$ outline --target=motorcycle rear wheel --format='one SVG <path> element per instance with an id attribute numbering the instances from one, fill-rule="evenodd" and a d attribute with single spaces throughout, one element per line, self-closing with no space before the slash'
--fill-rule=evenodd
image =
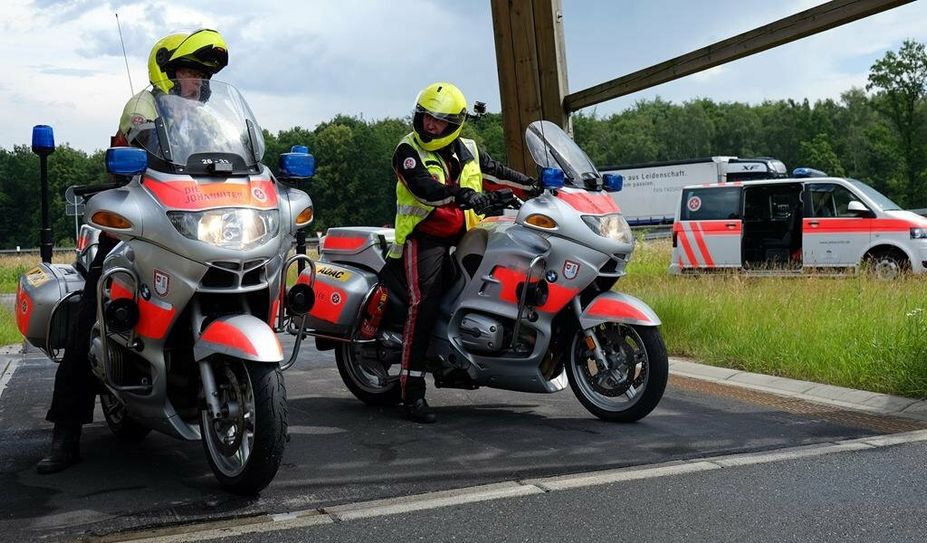
<path id="1" fill-rule="evenodd" d="M 207 410 L 201 411 L 201 437 L 208 461 L 215 476 L 225 489 L 238 495 L 255 495 L 265 488 L 273 479 L 279 469 L 287 437 L 287 418 L 286 395 L 282 373 L 278 364 L 250 363 L 235 359 L 222 359 L 212 364 L 223 413 L 219 418 L 211 419 Z"/>
<path id="2" fill-rule="evenodd" d="M 346 386 L 353 395 L 369 406 L 385 407 L 394 406 L 401 401 L 401 390 L 398 375 L 390 375 L 387 367 L 370 351 L 379 348 L 374 346 L 342 343 L 336 351 L 336 360 L 339 373 Z"/>
<path id="3" fill-rule="evenodd" d="M 143 425 L 128 415 L 126 408 L 121 402 L 108 392 L 104 392 L 100 394 L 100 402 L 104 417 L 111 432 L 119 439 L 129 442 L 141 442 L 150 433 L 151 429 Z"/>
<path id="4" fill-rule="evenodd" d="M 583 332 L 579 330 L 574 338 L 567 370 L 571 387 L 577 398 L 588 411 L 603 420 L 614 422 L 634 422 L 646 416 L 656 407 L 664 393 L 668 377 L 668 359 L 664 343 L 657 327 L 634 326 L 620 323 L 604 323 L 592 329 L 610 364 L 609 369 L 600 368 L 586 345 Z"/>

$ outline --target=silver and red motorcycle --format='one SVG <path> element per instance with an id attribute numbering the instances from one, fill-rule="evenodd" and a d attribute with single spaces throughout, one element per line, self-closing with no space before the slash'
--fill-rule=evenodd
<path id="1" fill-rule="evenodd" d="M 441 304 L 428 352 L 428 366 L 436 386 L 474 389 L 483 386 L 527 392 L 552 393 L 570 386 L 579 400 L 593 415 L 609 421 L 634 422 L 655 409 L 664 392 L 668 375 L 668 361 L 656 314 L 642 301 L 612 290 L 617 280 L 623 276 L 635 245 L 631 230 L 608 191 L 621 189 L 620 176 L 600 175 L 585 153 L 556 125 L 541 120 L 530 125 L 525 135 L 533 157 L 542 168 L 543 194 L 523 203 L 513 197 L 498 203 L 493 213 L 463 237 L 452 256 L 456 274 Z M 303 334 L 314 336 L 318 349 L 335 349 L 338 368 L 345 384 L 356 397 L 369 405 L 390 405 L 400 402 L 399 374 L 403 325 L 407 312 L 403 287 L 384 258 L 394 237 L 391 229 L 354 227 L 329 229 L 322 242 L 315 277 L 315 303 L 304 320 Z M 499 216 L 505 207 L 520 208 L 514 216 Z M 298 281 L 310 285 L 313 278 L 307 274 Z"/>
<path id="2" fill-rule="evenodd" d="M 228 84 L 208 80 L 208 100 L 198 101 L 152 91 L 145 98 L 156 111 L 156 120 L 136 126 L 141 147 L 110 148 L 106 153 L 107 170 L 122 181 L 106 185 L 78 187 L 74 193 L 88 196 L 75 266 L 42 264 L 21 278 L 17 301 L 19 328 L 29 342 L 57 358 L 73 325 L 79 296 L 97 296 L 97 317 L 88 347 L 93 372 L 102 384 L 101 402 L 106 421 L 115 436 L 138 441 L 152 429 L 183 439 L 202 441 L 211 469 L 222 485 L 234 493 L 253 494 L 267 486 L 278 470 L 287 438 L 286 396 L 281 368 L 295 360 L 296 351 L 286 360 L 275 329 L 283 326 L 284 280 L 289 265 L 304 256 L 287 257 L 297 232 L 312 222 L 312 201 L 303 191 L 281 184 L 261 161 L 266 150 L 262 132 L 242 95 Z M 101 231 L 120 241 L 105 258 L 99 284 L 83 285 Z M 281 171 L 292 177 L 310 177 L 315 161 L 304 148 L 281 156 Z"/>

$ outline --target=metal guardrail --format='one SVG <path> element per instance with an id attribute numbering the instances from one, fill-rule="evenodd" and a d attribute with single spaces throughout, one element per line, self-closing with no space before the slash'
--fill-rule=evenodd
<path id="1" fill-rule="evenodd" d="M 0 249 L 0 256 L 7 255 L 18 255 L 39 254 L 41 250 L 40 248 L 19 248 L 15 249 Z M 312 249 L 318 249 L 319 238 L 315 237 L 306 239 L 307 248 Z M 52 251 L 56 253 L 67 252 L 73 252 L 77 249 L 74 247 L 54 247 Z M 295 239 L 292 244 L 295 246 Z"/>
<path id="2" fill-rule="evenodd" d="M 38 248 L 28 248 L 24 249 L 0 249 L 0 255 L 39 254 L 41 250 Z M 63 247 L 59 248 L 53 248 L 53 252 L 74 252 L 76 248 L 72 247 Z"/>

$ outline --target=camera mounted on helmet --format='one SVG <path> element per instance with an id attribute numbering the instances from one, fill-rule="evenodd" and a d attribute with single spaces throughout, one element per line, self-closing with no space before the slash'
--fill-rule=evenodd
<path id="1" fill-rule="evenodd" d="M 467 114 L 468 119 L 476 121 L 480 120 L 486 113 L 486 106 L 485 102 L 475 101 L 473 107 L 473 111 Z"/>

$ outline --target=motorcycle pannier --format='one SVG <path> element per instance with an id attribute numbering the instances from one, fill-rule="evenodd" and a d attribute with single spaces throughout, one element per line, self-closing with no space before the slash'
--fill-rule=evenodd
<path id="1" fill-rule="evenodd" d="M 350 337 L 359 321 L 359 315 L 378 280 L 376 274 L 351 266 L 343 266 L 331 263 L 319 262 L 316 268 L 316 278 L 314 288 L 316 300 L 307 317 L 307 328 L 316 330 L 323 333 L 344 337 Z M 301 277 L 300 282 L 305 282 Z"/>
<path id="2" fill-rule="evenodd" d="M 61 349 L 65 346 L 68 332 L 77 316 L 77 307 L 84 285 L 84 279 L 72 265 L 42 263 L 20 277 L 15 309 L 18 328 L 29 343 L 43 350 Z"/>

